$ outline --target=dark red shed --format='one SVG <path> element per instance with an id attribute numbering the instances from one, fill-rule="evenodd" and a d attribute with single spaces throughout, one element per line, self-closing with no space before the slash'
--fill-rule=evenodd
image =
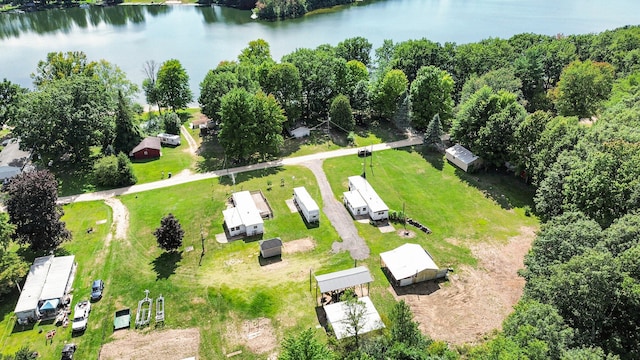
<path id="1" fill-rule="evenodd" d="M 142 159 L 157 158 L 161 156 L 161 140 L 157 137 L 147 137 L 140 142 L 130 153 L 129 155 L 135 159 Z"/>

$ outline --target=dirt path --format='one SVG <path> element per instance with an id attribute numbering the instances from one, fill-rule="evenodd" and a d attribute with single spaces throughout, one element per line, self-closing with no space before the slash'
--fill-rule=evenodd
<path id="1" fill-rule="evenodd" d="M 113 214 L 113 220 L 112 227 L 115 231 L 115 239 L 126 239 L 127 233 L 129 226 L 129 214 L 127 209 L 124 205 L 119 199 L 113 198 L 106 198 L 105 201 L 106 204 L 111 207 Z M 108 240 L 110 240 L 112 236 L 108 236 Z"/>
<path id="2" fill-rule="evenodd" d="M 180 130 L 183 136 L 184 136 L 188 143 L 191 154 L 195 156 L 197 153 L 198 147 L 196 142 L 188 131 L 184 125 L 181 125 Z"/>
<path id="3" fill-rule="evenodd" d="M 343 204 L 336 200 L 333 193 L 330 185 L 322 167 L 323 160 L 313 160 L 302 164 L 310 169 L 315 175 L 322 197 L 324 205 L 323 210 L 342 239 L 342 242 L 334 242 L 332 245 L 332 251 L 337 252 L 345 250 L 350 252 L 351 257 L 356 260 L 362 260 L 369 257 L 370 251 L 364 240 L 359 235 L 352 218 Z"/>
<path id="4" fill-rule="evenodd" d="M 169 179 L 127 187 L 96 192 L 69 196 L 59 198 L 58 202 L 62 203 L 101 200 L 111 197 L 158 189 L 201 180 L 215 178 L 233 173 L 239 173 L 287 165 L 298 165 L 310 161 L 358 154 L 358 148 L 348 148 L 296 157 L 286 158 L 273 161 L 226 169 L 203 173 L 192 174 L 181 176 L 175 176 Z M 378 151 L 409 146 L 422 144 L 423 138 L 419 136 L 413 136 L 408 139 L 389 143 L 377 144 L 371 147 L 371 151 Z"/>
<path id="5" fill-rule="evenodd" d="M 146 334 L 133 330 L 120 330 L 112 335 L 115 340 L 104 345 L 101 349 L 99 357 L 100 360 L 145 360 L 170 359 L 181 359 L 198 355 L 200 339 L 200 334 L 198 329 L 173 329 L 169 330 L 155 331 Z"/>
<path id="6" fill-rule="evenodd" d="M 478 268 L 462 267 L 451 274 L 449 283 L 438 285 L 429 282 L 411 286 L 406 295 L 396 296 L 396 298 L 405 300 L 412 308 L 415 318 L 420 324 L 422 330 L 433 338 L 455 344 L 473 343 L 481 341 L 483 337 L 495 329 L 499 329 L 503 321 L 512 311 L 514 306 L 522 295 L 525 280 L 517 275 L 517 271 L 524 267 L 523 259 L 535 236 L 535 228 L 521 228 L 521 234 L 511 238 L 507 244 L 484 243 L 471 246 L 472 253 L 479 261 Z M 396 295 L 394 289 L 390 288 L 391 293 Z"/>

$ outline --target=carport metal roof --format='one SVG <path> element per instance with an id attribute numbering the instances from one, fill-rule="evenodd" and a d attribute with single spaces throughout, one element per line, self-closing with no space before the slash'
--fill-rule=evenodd
<path id="1" fill-rule="evenodd" d="M 331 291 L 345 289 L 372 282 L 373 280 L 369 270 L 363 266 L 357 267 L 332 273 L 315 276 L 318 286 L 323 294 Z"/>

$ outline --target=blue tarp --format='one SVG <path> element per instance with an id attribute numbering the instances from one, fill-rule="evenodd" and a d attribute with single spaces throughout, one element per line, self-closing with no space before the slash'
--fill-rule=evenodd
<path id="1" fill-rule="evenodd" d="M 50 300 L 46 300 L 42 306 L 41 305 L 40 310 L 55 310 L 57 307 L 59 303 L 59 299 L 52 299 Z"/>

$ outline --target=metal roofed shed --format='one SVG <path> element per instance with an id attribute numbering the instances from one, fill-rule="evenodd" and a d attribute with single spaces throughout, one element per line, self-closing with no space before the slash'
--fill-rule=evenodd
<path id="1" fill-rule="evenodd" d="M 75 272 L 75 256 L 71 256 L 55 257 L 52 260 L 51 266 L 49 270 L 45 284 L 40 295 L 40 300 L 61 299 L 71 288 Z"/>
<path id="2" fill-rule="evenodd" d="M 382 261 L 382 266 L 387 268 L 387 269 L 396 282 L 396 286 L 406 286 L 415 283 L 435 279 L 439 277 L 439 269 L 428 252 L 419 245 L 408 243 L 390 251 L 381 253 L 380 257 Z"/>
<path id="3" fill-rule="evenodd" d="M 324 306 L 328 322 L 330 323 L 332 327 L 337 339 L 341 339 L 355 335 L 350 328 L 348 317 L 348 309 L 344 302 L 339 302 Z M 362 297 L 357 300 L 365 304 L 365 316 L 362 318 L 364 323 L 360 323 L 361 327 L 358 332 L 359 335 L 383 328 L 385 327 L 375 307 L 369 298 L 370 297 Z"/>
<path id="4" fill-rule="evenodd" d="M 353 288 L 359 285 L 368 284 L 374 281 L 371 274 L 367 268 L 363 266 L 321 275 L 315 275 L 317 285 L 316 288 L 316 299 L 318 287 L 322 294 L 344 289 Z"/>
<path id="5" fill-rule="evenodd" d="M 276 256 L 280 256 L 282 253 L 282 246 L 283 244 L 281 238 L 271 238 L 273 239 L 263 240 L 259 241 L 260 253 L 263 258 L 267 258 Z"/>
<path id="6" fill-rule="evenodd" d="M 452 163 L 461 169 L 466 172 L 472 171 L 481 165 L 481 159 L 470 151 L 459 144 L 457 144 L 445 150 L 446 158 Z"/>

